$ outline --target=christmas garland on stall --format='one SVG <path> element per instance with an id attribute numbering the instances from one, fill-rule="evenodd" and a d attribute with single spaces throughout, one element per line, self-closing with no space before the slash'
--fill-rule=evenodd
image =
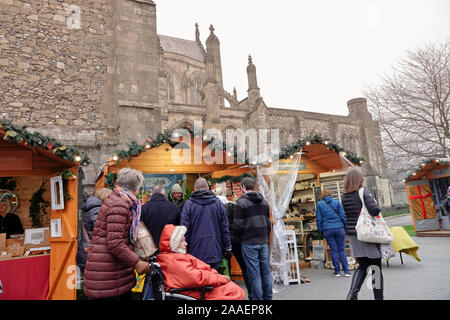
<path id="1" fill-rule="evenodd" d="M 13 141 L 34 147 L 37 147 L 45 149 L 51 152 L 62 159 L 80 163 L 82 166 L 90 164 L 90 160 L 86 153 L 79 150 L 78 148 L 68 147 L 57 141 L 41 134 L 37 132 L 35 133 L 28 132 L 26 126 L 15 126 L 9 121 L 4 119 L 0 119 L 0 130 L 5 131 L 5 136 L 2 138 L 7 141 Z"/>
<path id="2" fill-rule="evenodd" d="M 414 177 L 422 168 L 428 164 L 432 163 L 436 163 L 439 165 L 450 165 L 450 159 L 427 159 L 415 170 L 409 174 L 407 178 L 403 180 L 404 182 Z"/>
<path id="3" fill-rule="evenodd" d="M 166 143 L 175 148 L 184 148 L 188 146 L 184 143 L 172 142 L 172 135 L 176 129 L 170 129 L 158 134 L 155 139 L 148 138 L 145 143 L 137 143 L 136 141 L 132 141 L 128 146 L 128 150 L 116 150 L 116 154 L 112 159 L 119 164 L 121 160 L 127 159 L 129 161 L 133 158 L 148 150 Z M 280 159 L 286 159 L 297 152 L 302 148 L 311 144 L 320 144 L 324 145 L 330 150 L 338 153 L 342 152 L 345 157 L 353 163 L 357 165 L 361 165 L 364 159 L 353 152 L 348 151 L 336 144 L 330 142 L 319 135 L 315 134 L 304 139 L 300 139 L 293 143 L 287 145 L 281 148 L 279 156 Z M 209 142 L 209 147 L 212 151 L 216 148 L 227 150 L 225 141 L 217 139 L 213 136 L 208 136 L 208 134 L 203 131 L 194 133 L 193 129 L 187 123 L 180 129 L 186 129 L 192 137 L 195 134 L 197 138 L 202 136 L 204 141 Z M 243 150 L 237 150 L 233 147 L 233 154 L 228 154 L 229 156 L 233 155 L 235 163 L 251 164 L 246 153 L 245 155 L 245 159 L 238 158 L 238 151 L 243 154 Z M 254 161 L 251 163 L 254 165 L 259 164 Z"/>
<path id="4" fill-rule="evenodd" d="M 113 172 L 111 173 L 109 173 L 105 178 L 105 184 L 107 184 L 109 189 L 114 190 L 115 181 L 117 180 L 117 173 Z"/>

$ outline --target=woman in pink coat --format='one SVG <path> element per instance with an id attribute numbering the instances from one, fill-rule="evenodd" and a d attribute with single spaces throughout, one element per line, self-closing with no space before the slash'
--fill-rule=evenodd
<path id="1" fill-rule="evenodd" d="M 160 250 L 157 260 L 161 267 L 165 278 L 165 290 L 167 291 L 172 288 L 190 288 L 210 286 L 215 288 L 205 294 L 205 300 L 244 300 L 245 292 L 228 277 L 220 274 L 205 263 L 191 255 L 186 253 L 187 244 L 184 238 L 187 229 L 183 226 L 176 226 L 169 224 L 164 227 L 160 240 L 159 246 Z M 200 299 L 200 291 L 187 291 L 179 293 Z"/>

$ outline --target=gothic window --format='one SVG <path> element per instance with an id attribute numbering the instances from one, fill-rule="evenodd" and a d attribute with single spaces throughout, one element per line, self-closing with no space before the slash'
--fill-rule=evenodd
<path id="1" fill-rule="evenodd" d="M 175 86 L 173 80 L 173 79 L 170 75 L 168 78 L 168 101 L 171 102 L 175 102 Z"/>
<path id="2" fill-rule="evenodd" d="M 202 94 L 201 94 L 203 87 L 203 82 L 201 78 L 194 78 L 189 81 L 188 96 L 188 104 L 197 105 L 201 105 L 202 103 Z"/>

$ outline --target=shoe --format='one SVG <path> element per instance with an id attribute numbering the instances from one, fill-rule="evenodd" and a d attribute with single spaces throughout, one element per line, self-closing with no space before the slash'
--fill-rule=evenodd
<path id="1" fill-rule="evenodd" d="M 335 277 L 339 277 L 342 276 L 338 273 L 334 273 Z"/>
<path id="2" fill-rule="evenodd" d="M 352 276 L 351 273 L 345 273 L 345 277 L 351 277 Z"/>

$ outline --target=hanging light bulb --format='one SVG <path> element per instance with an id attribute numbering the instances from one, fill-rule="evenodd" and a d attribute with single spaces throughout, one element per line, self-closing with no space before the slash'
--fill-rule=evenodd
<path id="1" fill-rule="evenodd" d="M 328 145 L 330 143 L 327 141 L 325 141 L 325 145 Z"/>
<path id="2" fill-rule="evenodd" d="M 80 162 L 81 160 L 81 158 L 78 154 L 76 157 L 75 155 L 75 160 L 76 162 Z"/>
<path id="3" fill-rule="evenodd" d="M 151 145 L 150 147 L 150 144 L 146 144 L 145 148 L 146 146 L 146 149 L 150 149 Z"/>
<path id="4" fill-rule="evenodd" d="M 307 140 L 306 145 L 310 145 L 311 144 L 309 140 L 308 142 Z"/>
<path id="5" fill-rule="evenodd" d="M 117 161 L 118 160 L 118 156 L 116 155 L 114 155 L 113 158 L 114 161 Z"/>

